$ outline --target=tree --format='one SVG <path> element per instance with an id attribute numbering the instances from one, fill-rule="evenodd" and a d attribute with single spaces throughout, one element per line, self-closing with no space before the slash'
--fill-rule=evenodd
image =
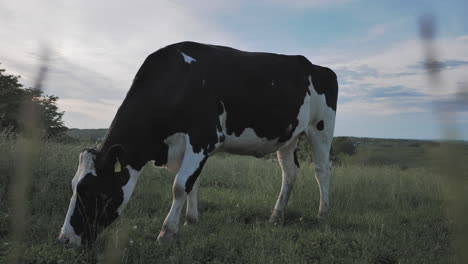
<path id="1" fill-rule="evenodd" d="M 45 129 L 45 133 L 50 137 L 55 137 L 60 135 L 64 133 L 68 128 L 64 126 L 63 120 L 62 119 L 64 112 L 59 112 L 56 104 L 59 97 L 52 95 L 42 97 L 39 101 L 39 104 L 41 108 L 41 113 L 42 120 L 39 121 L 44 125 Z"/>
<path id="2" fill-rule="evenodd" d="M 40 89 L 34 88 L 24 88 L 22 84 L 19 82 L 20 76 L 9 75 L 5 73 L 5 69 L 0 69 L 0 130 L 3 130 L 7 129 L 16 133 L 21 131 L 22 126 L 20 114 L 21 108 L 25 103 L 31 103 L 39 117 L 39 121 L 44 136 L 48 138 L 62 135 L 67 129 L 64 125 L 62 119 L 64 112 L 59 112 L 57 105 L 56 104 L 59 97 L 52 95 L 43 95 L 43 93 Z"/>

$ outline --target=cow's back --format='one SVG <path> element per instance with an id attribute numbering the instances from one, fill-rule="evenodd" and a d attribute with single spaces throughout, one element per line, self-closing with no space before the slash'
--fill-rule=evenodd
<path id="1" fill-rule="evenodd" d="M 133 84 L 117 114 L 116 119 L 128 120 L 125 125 L 142 128 L 140 138 L 152 138 L 150 144 L 156 149 L 164 149 L 163 140 L 176 133 L 190 134 L 197 150 L 206 149 L 213 150 L 216 142 L 220 140 L 219 133 L 221 128 L 225 138 L 239 137 L 244 132 L 254 133 L 258 138 L 283 143 L 291 139 L 299 124 L 299 112 L 312 88 L 321 93 L 328 93 L 325 81 L 321 80 L 320 87 L 311 86 L 310 77 L 322 70 L 302 56 L 294 56 L 242 51 L 226 47 L 202 44 L 193 42 L 182 42 L 165 47 L 148 56 L 135 77 Z M 112 126 L 119 125 L 114 119 Z M 314 75 L 311 81 L 315 81 Z"/>

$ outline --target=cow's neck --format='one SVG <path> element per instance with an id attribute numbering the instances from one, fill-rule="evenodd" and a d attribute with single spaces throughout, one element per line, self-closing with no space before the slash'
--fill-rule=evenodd
<path id="1" fill-rule="evenodd" d="M 135 169 L 139 170 L 149 161 L 154 160 L 156 166 L 161 166 L 167 163 L 168 146 L 163 142 L 170 132 L 155 126 L 160 117 L 154 115 L 159 111 L 148 111 L 148 105 L 142 103 L 141 98 L 149 98 L 154 96 L 147 93 L 153 91 L 150 89 L 142 89 L 136 90 L 133 84 L 122 104 L 119 108 L 109 129 L 108 130 L 99 150 L 105 152 L 115 145 L 119 144 L 124 147 L 126 163 L 130 165 Z M 157 123 L 164 124 L 164 120 Z"/>
<path id="2" fill-rule="evenodd" d="M 122 145 L 124 150 L 124 158 L 123 162 L 129 165 L 136 170 L 140 170 L 148 161 L 153 159 L 149 151 L 150 145 L 148 141 L 146 147 L 142 138 L 146 137 L 143 135 L 137 135 L 133 132 L 127 126 L 120 128 L 113 124 L 109 129 L 104 139 L 99 148 L 100 153 L 106 153 L 112 146 L 117 145 Z"/>

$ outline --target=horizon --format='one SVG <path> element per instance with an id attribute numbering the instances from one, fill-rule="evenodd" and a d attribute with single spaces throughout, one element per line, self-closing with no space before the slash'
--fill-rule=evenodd
<path id="1" fill-rule="evenodd" d="M 334 138 L 339 137 L 359 138 L 373 139 L 390 140 L 404 140 L 423 141 L 457 141 L 468 142 L 468 140 L 462 139 L 451 139 L 443 138 L 439 139 L 435 138 L 395 138 L 373 137 L 356 136 L 338 135 L 334 135 Z M 66 129 L 70 130 L 74 129 L 79 130 L 106 130 L 110 128 L 80 128 L 72 127 Z"/>
<path id="2" fill-rule="evenodd" d="M 468 30 L 464 13 L 468 8 L 468 3 L 460 0 L 451 1 L 450 5 L 434 1 L 397 1 L 376 3 L 369 0 L 295 0 L 219 1 L 215 3 L 205 0 L 195 3 L 184 0 L 164 1 L 139 1 L 135 4 L 104 1 L 90 5 L 89 1 L 71 1 L 64 3 L 56 0 L 43 3 L 28 3 L 24 9 L 21 1 L 0 3 L 0 21 L 4 27 L 0 30 L 2 58 L 0 68 L 5 68 L 8 74 L 21 75 L 20 82 L 27 87 L 33 84 L 44 53 L 48 54 L 47 65 L 49 69 L 44 85 L 44 93 L 59 96 L 58 107 L 64 114 L 65 126 L 88 130 L 97 127 L 108 127 L 127 92 L 134 76 L 147 55 L 171 43 L 188 40 L 227 46 L 242 50 L 305 55 L 312 63 L 332 68 L 337 73 L 339 84 L 338 106 L 335 136 L 344 136 L 391 139 L 443 140 L 456 129 L 453 139 L 468 140 Z M 423 45 L 419 32 L 419 24 L 422 18 L 429 15 L 434 18 L 436 33 L 434 40 L 440 76 L 439 90 L 431 89 L 432 84 L 426 72 Z"/>

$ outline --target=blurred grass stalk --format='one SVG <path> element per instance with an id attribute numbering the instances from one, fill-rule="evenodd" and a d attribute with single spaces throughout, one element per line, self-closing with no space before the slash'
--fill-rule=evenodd
<path id="1" fill-rule="evenodd" d="M 133 241 L 129 240 L 130 232 L 130 227 L 126 224 L 122 225 L 115 231 L 114 236 L 110 237 L 107 242 L 106 248 L 103 254 L 103 263 L 108 264 L 127 263 L 128 251 L 127 247 L 132 245 Z"/>
<path id="2" fill-rule="evenodd" d="M 452 98 L 456 100 L 449 99 L 447 103 L 441 104 L 434 104 L 434 113 L 438 120 L 443 137 L 446 141 L 437 155 L 434 165 L 435 170 L 442 175 L 447 182 L 447 199 L 448 205 L 447 212 L 450 220 L 453 221 L 453 236 L 452 240 L 456 255 L 456 261 L 460 263 L 468 263 L 468 188 L 467 161 L 463 160 L 462 149 L 459 142 L 454 141 L 459 137 L 459 132 L 457 127 L 456 106 L 458 98 Z M 442 65 L 438 60 L 436 42 L 435 44 L 436 26 L 435 18 L 431 15 L 427 15 L 420 18 L 420 28 L 425 60 L 425 67 L 428 75 L 429 85 L 433 91 L 434 97 L 443 88 L 440 74 Z M 461 104 L 468 104 L 468 102 L 461 102 Z M 467 91 L 458 91 L 462 94 Z"/>
<path id="3" fill-rule="evenodd" d="M 42 137 L 43 129 L 42 131 L 37 105 L 30 101 L 26 101 L 21 107 L 18 116 L 22 134 L 16 138 L 16 152 L 14 166 L 15 168 L 9 189 L 11 224 L 11 233 L 14 246 L 8 257 L 10 263 L 22 263 L 21 258 L 24 254 L 25 247 L 24 243 L 30 220 L 29 209 L 29 194 L 31 179 L 33 176 L 33 164 L 37 157 L 39 145 Z M 38 75 L 34 87 L 42 90 L 42 85 L 47 74 L 49 53 L 47 49 L 43 49 L 41 53 L 40 63 Z"/>

